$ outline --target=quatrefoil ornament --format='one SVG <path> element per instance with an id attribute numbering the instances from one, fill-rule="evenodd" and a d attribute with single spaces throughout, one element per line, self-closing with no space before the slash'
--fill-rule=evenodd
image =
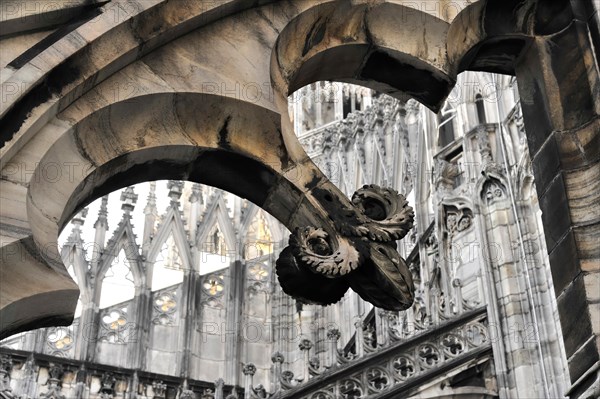
<path id="1" fill-rule="evenodd" d="M 306 303 L 328 305 L 339 301 L 350 287 L 364 299 L 381 308 L 389 310 L 405 310 L 412 305 L 414 297 L 414 286 L 409 268 L 396 250 L 396 240 L 402 239 L 413 226 L 414 212 L 404 197 L 395 190 L 374 185 L 365 185 L 353 194 L 350 206 L 339 203 L 340 211 L 330 213 L 334 228 L 329 231 L 322 227 L 309 226 L 296 228 L 290 236 L 289 245 L 282 252 L 277 262 L 277 274 L 284 292 Z M 330 196 L 324 195 L 331 202 Z"/>

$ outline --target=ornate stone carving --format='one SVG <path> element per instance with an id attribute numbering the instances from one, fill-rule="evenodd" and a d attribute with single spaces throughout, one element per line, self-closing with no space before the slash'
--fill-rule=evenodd
<path id="1" fill-rule="evenodd" d="M 506 189 L 503 184 L 499 181 L 495 179 L 490 179 L 484 184 L 482 192 L 483 199 L 488 205 L 496 201 L 506 198 Z"/>
<path id="2" fill-rule="evenodd" d="M 378 393 L 383 391 L 387 389 L 393 385 L 394 381 L 389 374 L 387 370 L 382 367 L 373 367 L 368 370 L 366 374 L 368 385 L 369 391 L 373 393 Z"/>
<path id="3" fill-rule="evenodd" d="M 313 390 L 304 388 L 299 384 L 288 389 L 303 389 L 301 398 L 325 398 L 350 397 L 355 398 L 378 397 L 386 393 L 391 397 L 389 390 L 393 387 L 398 387 L 397 383 L 410 383 L 417 378 L 439 372 L 439 367 L 450 365 L 456 362 L 466 361 L 472 356 L 483 349 L 488 350 L 491 346 L 486 319 L 486 307 L 480 307 L 466 320 L 458 324 L 453 322 L 443 325 L 432 334 L 430 329 L 424 335 L 422 329 L 402 337 L 404 343 L 396 349 L 378 352 L 377 359 L 364 364 L 361 368 L 349 366 L 352 361 L 341 361 L 338 357 L 338 364 L 328 370 L 326 369 L 318 374 L 319 381 L 329 381 L 328 385 L 315 384 Z M 294 374 L 288 373 L 286 378 L 291 382 Z M 289 396 L 295 396 L 298 391 L 292 391 Z M 331 330 L 331 336 L 336 337 L 335 330 Z M 420 338 L 411 340 L 416 333 Z M 329 393 L 337 393 L 347 396 L 334 395 Z M 401 316 L 407 316 L 404 311 Z M 388 316 L 392 316 L 388 311 Z"/>
<path id="4" fill-rule="evenodd" d="M 114 374 L 108 372 L 103 374 L 101 378 L 100 399 L 113 399 L 115 394 L 114 387 L 116 382 L 116 378 L 112 375 Z"/>
<path id="5" fill-rule="evenodd" d="M 69 328 L 65 327 L 53 327 L 48 329 L 47 338 L 47 345 L 51 351 L 52 355 L 61 357 L 65 356 L 65 352 L 72 348 L 75 340 L 72 332 Z"/>
<path id="6" fill-rule="evenodd" d="M 297 228 L 290 237 L 290 244 L 281 254 L 277 262 L 277 273 L 282 287 L 285 292 L 308 303 L 327 305 L 338 301 L 350 287 L 366 300 L 379 307 L 391 310 L 404 310 L 412 304 L 414 288 L 411 275 L 406 264 L 396 251 L 394 241 L 403 238 L 413 225 L 414 214 L 404 197 L 394 190 L 373 185 L 367 185 L 358 190 L 352 197 L 352 206 L 345 205 L 342 199 L 339 204 L 332 205 L 330 216 L 337 230 L 336 235 L 316 227 Z M 334 204 L 336 200 L 324 189 L 320 194 L 325 202 Z M 306 285 L 312 286 L 313 290 L 307 292 Z M 342 205 L 334 211 L 333 207 Z"/>
<path id="7" fill-rule="evenodd" d="M 473 215 L 472 211 L 468 207 L 460 208 L 453 206 L 445 206 L 445 228 L 447 232 L 450 236 L 457 232 L 461 232 L 467 230 L 472 224 Z"/>
<path id="8" fill-rule="evenodd" d="M 12 369 L 13 362 L 11 356 L 2 354 L 0 357 L 0 397 L 9 399 L 13 398 L 12 391 L 10 385 L 10 373 Z"/>
<path id="9" fill-rule="evenodd" d="M 282 353 L 278 351 L 277 351 L 272 354 L 271 359 L 273 363 L 283 363 L 284 361 L 284 357 Z"/>
<path id="10" fill-rule="evenodd" d="M 338 240 L 337 245 L 331 242 L 331 238 L 323 229 L 310 227 L 300 229 L 296 229 L 290 237 L 290 246 L 295 257 L 298 260 L 304 265 L 309 267 L 312 271 L 327 276 L 345 275 L 349 273 L 357 267 L 359 262 L 359 254 L 355 247 L 346 239 Z"/>
<path id="11" fill-rule="evenodd" d="M 168 386 L 162 382 L 164 381 L 159 380 L 152 382 L 152 387 L 154 395 L 153 398 L 156 399 L 164 399 L 166 394 L 167 387 Z"/>
<path id="12" fill-rule="evenodd" d="M 196 399 L 196 395 L 193 390 L 189 388 L 187 379 L 186 378 L 180 388 L 180 392 L 179 399 Z"/>
<path id="13" fill-rule="evenodd" d="M 268 394 L 266 390 L 262 384 L 260 384 L 255 387 L 252 388 L 253 393 L 254 397 L 258 398 L 259 399 L 266 399 L 268 396 Z"/>
<path id="14" fill-rule="evenodd" d="M 332 341 L 336 341 L 340 339 L 341 335 L 340 331 L 337 329 L 331 329 L 327 331 L 327 336 L 328 340 Z"/>
<path id="15" fill-rule="evenodd" d="M 243 370 L 242 370 L 244 375 L 248 375 L 253 376 L 256 372 L 257 371 L 256 366 L 252 363 L 248 363 L 243 366 Z"/>
<path id="16" fill-rule="evenodd" d="M 340 392 L 344 398 L 353 399 L 359 399 L 363 397 L 364 393 L 363 389 L 362 384 L 359 380 L 355 379 L 346 379 L 341 382 L 340 387 Z"/>
<path id="17" fill-rule="evenodd" d="M 501 166 L 493 159 L 489 138 L 491 133 L 495 133 L 496 129 L 496 125 L 480 125 L 477 131 L 477 138 L 482 165 L 481 168 L 483 174 L 487 176 L 490 173 L 502 174 L 502 170 Z"/>
<path id="18" fill-rule="evenodd" d="M 201 286 L 202 290 L 201 303 L 206 306 L 218 308 L 223 308 L 223 296 L 225 288 L 225 275 L 221 272 L 216 272 L 203 276 Z"/>
<path id="19" fill-rule="evenodd" d="M 461 173 L 459 166 L 446 160 L 440 158 L 436 158 L 435 161 L 434 173 L 434 177 L 435 185 L 436 189 L 443 193 L 451 191 L 454 185 L 455 180 Z"/>
<path id="20" fill-rule="evenodd" d="M 310 350 L 313 346 L 313 344 L 310 340 L 306 339 L 302 339 L 299 344 L 299 349 L 302 351 L 306 351 Z"/>
<path id="21" fill-rule="evenodd" d="M 63 366 L 55 364 L 50 364 L 48 371 L 49 376 L 47 384 L 48 384 L 48 388 L 46 392 L 40 395 L 40 398 L 45 399 L 65 399 L 65 395 L 61 394 L 61 379 L 63 375 L 64 371 Z"/>
<path id="22" fill-rule="evenodd" d="M 175 321 L 175 315 L 177 311 L 177 298 L 176 291 L 172 290 L 168 290 L 163 292 L 155 293 L 153 300 L 153 306 L 152 321 L 154 324 L 169 325 L 173 325 Z"/>
<path id="23" fill-rule="evenodd" d="M 352 202 L 365 218 L 363 225 L 359 226 L 356 230 L 357 235 L 362 236 L 368 236 L 372 241 L 387 242 L 402 239 L 413 226 L 414 218 L 414 212 L 404 197 L 396 191 L 390 188 L 384 188 L 374 185 L 366 185 L 356 191 L 352 197 Z"/>
<path id="24" fill-rule="evenodd" d="M 114 307 L 103 310 L 101 314 L 101 321 L 98 336 L 99 342 L 107 342 L 115 344 L 125 344 L 133 339 L 134 339 L 133 329 L 134 329 L 133 323 L 128 322 L 127 307 L 121 304 Z"/>

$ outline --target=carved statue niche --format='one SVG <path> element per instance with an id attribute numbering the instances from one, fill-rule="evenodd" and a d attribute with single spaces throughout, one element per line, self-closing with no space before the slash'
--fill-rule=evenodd
<path id="1" fill-rule="evenodd" d="M 443 227 L 448 236 L 452 237 L 455 233 L 464 231 L 468 229 L 472 224 L 473 216 L 473 212 L 467 206 L 463 206 L 446 205 L 444 208 L 444 218 L 445 222 Z"/>
<path id="2" fill-rule="evenodd" d="M 412 305 L 414 297 L 414 286 L 409 268 L 396 250 L 395 241 L 404 237 L 413 226 L 414 213 L 403 196 L 394 190 L 373 185 L 366 185 L 353 194 L 350 206 L 341 199 L 335 202 L 330 191 L 316 192 L 316 196 L 322 195 L 334 229 L 312 227 L 296 228 L 290 236 L 289 245 L 282 252 L 277 262 L 277 274 L 284 292 L 307 303 L 326 305 L 339 301 L 350 287 L 364 299 L 379 307 L 389 310 L 404 310 Z"/>
<path id="3" fill-rule="evenodd" d="M 498 179 L 490 178 L 484 183 L 483 188 L 481 193 L 482 199 L 487 205 L 491 204 L 495 202 L 506 198 L 506 189 L 502 183 Z"/>

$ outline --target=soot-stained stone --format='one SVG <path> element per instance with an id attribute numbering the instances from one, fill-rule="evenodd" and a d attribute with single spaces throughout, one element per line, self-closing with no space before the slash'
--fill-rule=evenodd
<path id="1" fill-rule="evenodd" d="M 592 329 L 583 278 L 581 274 L 578 278 L 573 281 L 557 299 L 557 303 L 562 327 L 565 346 L 565 350 L 567 357 L 572 356 L 592 334 Z"/>
<path id="2" fill-rule="evenodd" d="M 535 177 L 536 187 L 540 194 L 544 193 L 548 186 L 560 171 L 561 169 L 560 160 L 555 135 L 552 135 L 544 144 L 536 154 L 532 154 L 532 166 Z"/>
<path id="3" fill-rule="evenodd" d="M 382 51 L 376 51 L 371 53 L 362 70 L 360 76 L 361 79 L 381 82 L 402 91 L 418 100 L 433 110 L 437 110 L 452 88 L 453 83 L 448 77 L 444 78 L 441 73 L 436 73 L 427 69 L 424 62 L 422 66 L 415 66 L 397 59 Z M 417 63 L 416 59 L 412 59 L 410 63 Z"/>
<path id="4" fill-rule="evenodd" d="M 557 296 L 569 285 L 580 272 L 580 264 L 578 260 L 577 246 L 575 240 L 573 232 L 571 231 L 561 240 L 549 254 L 550 265 L 561 265 L 552 268 L 552 276 L 555 294 Z"/>
<path id="5" fill-rule="evenodd" d="M 542 218 L 544 223 L 546 243 L 549 251 L 551 252 L 560 240 L 562 236 L 566 234 L 571 225 L 568 201 L 566 194 L 563 175 L 561 174 L 550 183 L 547 190 L 543 194 L 539 196 L 540 209 L 542 210 Z"/>
<path id="6" fill-rule="evenodd" d="M 558 92 L 555 101 L 559 101 L 562 109 L 562 125 L 560 130 L 567 130 L 574 129 L 589 121 L 595 116 L 596 104 L 598 94 L 594 87 L 590 86 L 588 67 L 584 60 L 593 56 L 590 48 L 582 49 L 581 43 L 587 42 L 587 30 L 581 22 L 574 21 L 569 28 L 551 37 L 547 42 L 546 50 L 551 58 L 552 73 L 556 78 L 558 85 Z"/>

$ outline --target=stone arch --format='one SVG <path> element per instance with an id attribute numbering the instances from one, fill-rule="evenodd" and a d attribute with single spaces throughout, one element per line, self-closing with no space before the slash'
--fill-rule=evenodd
<path id="1" fill-rule="evenodd" d="M 536 36 L 542 36 L 555 33 L 567 27 L 573 19 L 573 14 L 570 2 L 566 0 L 547 2 L 535 0 L 523 1 L 512 0 L 503 2 L 485 1 L 479 1 L 468 6 L 459 13 L 449 26 L 447 41 L 448 60 L 454 74 L 467 70 L 493 72 L 514 75 L 516 62 L 523 49 Z"/>
<path id="2" fill-rule="evenodd" d="M 144 97 L 145 107 L 137 107 L 135 103 L 116 103 L 92 114 L 61 136 L 46 153 L 40 164 L 71 162 L 76 168 L 71 179 L 47 180 L 41 167 L 29 183 L 27 199 L 27 213 L 32 235 L 3 247 L 3 272 L 18 268 L 45 276 L 45 284 L 36 284 L 37 295 L 15 285 L 14 290 L 3 291 L 3 336 L 33 325 L 38 326 L 70 323 L 79 291 L 64 268 L 57 247 L 58 232 L 78 209 L 94 199 L 113 190 L 138 182 L 151 179 L 176 179 L 198 181 L 219 187 L 246 198 L 261 206 L 285 223 L 290 219 L 289 208 L 276 206 L 284 201 L 301 214 L 304 208 L 313 208 L 306 201 L 299 207 L 303 188 L 294 187 L 310 177 L 296 174 L 282 143 L 279 128 L 279 115 L 266 109 L 237 100 L 208 95 L 163 93 Z M 40 311 L 35 318 L 20 310 L 34 308 Z M 285 171 L 290 172 L 294 182 L 281 176 Z M 317 169 L 312 167 L 318 180 L 322 178 Z M 301 222 L 305 216 L 297 216 L 295 222 Z M 269 192 L 276 184 L 276 188 L 269 199 Z M 236 179 L 245 174 L 242 184 Z M 155 127 L 154 134 L 150 134 L 150 127 Z M 315 212 L 306 212 L 314 218 Z"/>
<path id="3" fill-rule="evenodd" d="M 271 80 L 276 91 L 284 98 L 296 90 L 310 83 L 320 80 L 335 80 L 360 84 L 401 99 L 413 97 L 437 112 L 455 82 L 449 72 L 450 67 L 446 60 L 445 43 L 449 23 L 432 15 L 400 4 L 384 3 L 374 5 L 343 3 L 325 3 L 306 10 L 290 22 L 280 34 L 273 49 L 271 64 Z M 411 41 L 401 39 L 408 36 L 419 36 L 419 40 Z"/>

